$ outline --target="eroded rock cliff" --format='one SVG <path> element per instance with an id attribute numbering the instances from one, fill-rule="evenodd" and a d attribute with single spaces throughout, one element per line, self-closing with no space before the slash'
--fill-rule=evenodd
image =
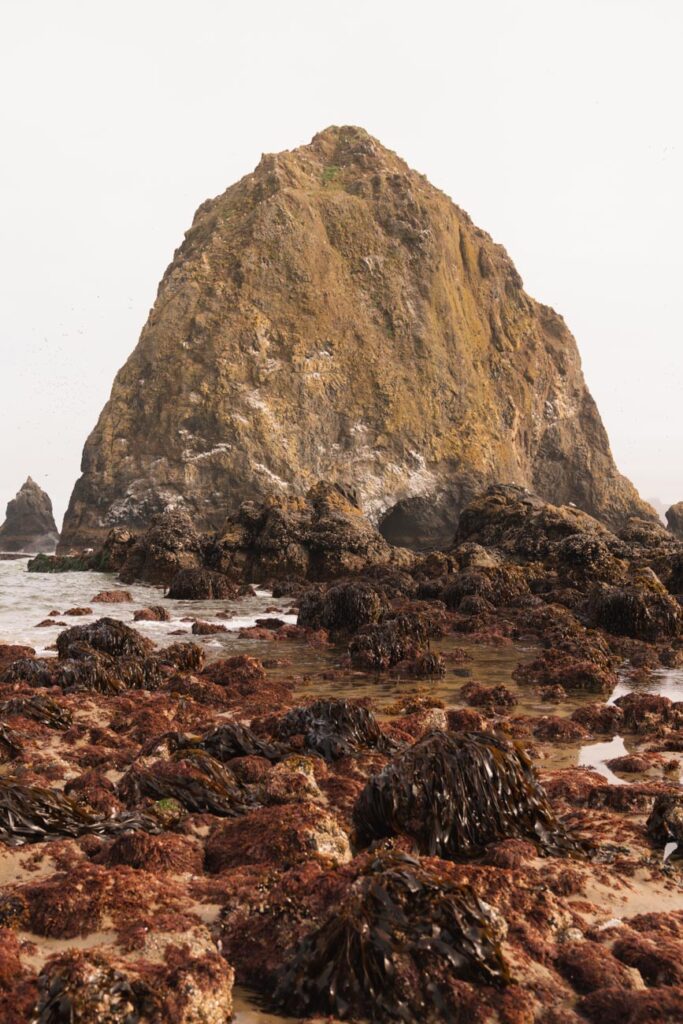
<path id="1" fill-rule="evenodd" d="M 100 542 L 113 525 L 140 528 L 167 506 L 185 507 L 199 529 L 214 529 L 246 499 L 303 494 L 321 478 L 356 489 L 362 508 L 398 544 L 444 543 L 451 539 L 459 508 L 492 481 L 524 484 L 558 505 L 571 502 L 616 528 L 632 515 L 654 515 L 615 467 L 600 416 L 583 380 L 576 343 L 559 314 L 529 298 L 507 254 L 443 193 L 358 127 L 332 127 L 298 150 L 264 156 L 256 169 L 217 198 L 204 203 L 166 273 L 138 345 L 115 379 L 111 396 L 85 446 L 81 470 L 64 523 L 62 550 Z"/>
<path id="2" fill-rule="evenodd" d="M 7 505 L 5 522 L 0 527 L 0 551 L 54 552 L 59 537 L 53 514 L 51 500 L 45 491 L 29 476 L 16 495 Z"/>

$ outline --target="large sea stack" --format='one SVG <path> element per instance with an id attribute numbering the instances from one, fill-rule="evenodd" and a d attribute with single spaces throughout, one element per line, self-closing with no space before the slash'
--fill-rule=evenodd
<path id="1" fill-rule="evenodd" d="M 615 467 L 604 426 L 583 378 L 577 346 L 561 315 L 529 298 L 507 253 L 446 196 L 360 128 L 332 126 L 299 149 L 263 157 L 255 171 L 201 207 L 165 275 L 137 347 L 115 379 L 111 396 L 85 446 L 81 470 L 64 523 L 62 549 L 96 544 L 114 524 L 139 529 L 166 506 L 187 508 L 199 529 L 214 529 L 245 500 L 277 493 L 301 495 L 321 478 L 355 488 L 365 512 L 397 543 L 423 545 L 451 540 L 459 509 L 488 484 L 498 481 L 523 484 L 555 504 L 573 503 L 615 528 L 632 515 L 655 515 Z"/>
<path id="2" fill-rule="evenodd" d="M 7 505 L 5 522 L 0 527 L 0 551 L 9 552 L 25 551 L 31 553 L 43 552 L 48 553 L 54 552 L 59 538 L 58 531 L 54 520 L 51 500 L 45 491 L 29 476 L 15 497 Z"/>

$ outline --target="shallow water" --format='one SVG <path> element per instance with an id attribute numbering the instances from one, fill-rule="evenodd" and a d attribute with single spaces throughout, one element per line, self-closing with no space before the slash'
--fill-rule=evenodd
<path id="1" fill-rule="evenodd" d="M 266 615 L 266 608 L 277 608 L 272 614 L 290 623 L 296 622 L 296 616 L 285 612 L 292 602 L 288 599 L 273 599 L 268 591 L 259 590 L 256 597 L 241 598 L 236 601 L 182 601 L 165 599 L 163 588 L 140 584 L 122 585 L 110 574 L 89 572 L 51 573 L 30 573 L 26 571 L 27 559 L 0 562 L 0 642 L 32 645 L 38 653 L 47 652 L 65 626 L 89 623 L 106 615 L 133 624 L 133 611 L 152 605 L 162 605 L 170 611 L 170 622 L 137 622 L 135 628 L 161 646 L 183 638 L 171 635 L 178 629 L 185 630 L 191 640 L 191 625 L 194 618 L 213 620 L 220 614 L 228 612 L 231 617 L 216 619 L 232 631 L 255 625 L 256 618 Z M 206 648 L 219 654 L 227 647 L 243 648 L 251 642 L 237 639 L 236 634 L 219 634 L 202 639 Z M 93 597 L 102 590 L 127 590 L 134 600 L 130 603 L 93 603 Z M 72 617 L 62 615 L 66 610 L 74 607 L 92 607 L 93 615 Z M 37 626 L 53 610 L 59 611 L 59 625 L 44 627 Z"/>
<path id="2" fill-rule="evenodd" d="M 297 697 L 370 697 L 380 717 L 397 700 L 411 695 L 437 697 L 448 707 L 460 707 L 464 704 L 459 691 L 472 680 L 491 686 L 503 683 L 519 700 L 512 714 L 569 716 L 580 705 L 601 699 L 595 695 L 572 695 L 560 704 L 543 702 L 532 687 L 518 685 L 511 677 L 519 662 L 536 657 L 536 649 L 527 645 L 475 645 L 464 636 L 448 636 L 434 643 L 434 648 L 446 656 L 447 674 L 440 679 L 422 680 L 377 676 L 347 669 L 344 648 L 330 646 L 315 647 L 300 641 L 258 641 L 238 638 L 238 629 L 255 625 L 256 619 L 271 614 L 289 623 L 296 623 L 296 614 L 289 612 L 291 598 L 274 599 L 267 590 L 258 590 L 255 596 L 223 601 L 167 601 L 162 588 L 138 584 L 124 587 L 111 574 L 91 573 L 34 574 L 26 571 L 27 559 L 0 561 L 0 642 L 32 645 L 38 653 L 49 652 L 63 628 L 92 621 L 107 615 L 132 624 L 134 610 L 160 603 L 170 611 L 170 622 L 137 622 L 134 626 L 160 646 L 183 638 L 203 644 L 210 658 L 243 652 L 281 662 L 270 672 L 295 679 Z M 604 762 L 628 752 L 627 741 L 618 736 L 610 740 L 584 744 L 542 745 L 542 767 L 555 768 L 579 765 L 593 767 L 612 784 L 628 784 L 634 776 L 619 777 Z M 643 681 L 633 682 L 623 675 L 608 700 L 612 701 L 632 690 L 661 693 L 675 700 L 683 700 L 683 670 L 660 670 Z M 235 1024 L 284 1024 L 287 1019 L 261 1010 L 248 991 L 238 988 L 235 992 Z M 232 631 L 207 637 L 192 637 L 191 625 L 194 618 L 214 620 Z M 57 616 L 60 624 L 44 628 L 36 625 L 53 611 L 86 606 L 92 608 L 92 615 L 80 617 Z M 126 589 L 134 599 L 130 603 L 98 604 L 91 600 L 101 590 Z M 448 660 L 457 648 L 466 650 L 469 660 Z M 182 629 L 186 636 L 172 635 Z"/>

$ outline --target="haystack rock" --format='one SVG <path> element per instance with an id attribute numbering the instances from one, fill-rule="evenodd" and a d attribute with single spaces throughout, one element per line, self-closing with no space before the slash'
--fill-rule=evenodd
<path id="1" fill-rule="evenodd" d="M 165 507 L 185 507 L 200 530 L 214 529 L 246 499 L 302 494 L 321 479 L 354 489 L 366 514 L 396 543 L 420 545 L 451 540 L 459 509 L 486 486 L 495 481 L 520 483 L 559 505 L 571 502 L 615 528 L 632 515 L 654 516 L 615 466 L 604 427 L 583 378 L 576 343 L 559 314 L 529 298 L 508 255 L 451 200 L 360 128 L 331 126 L 302 148 L 263 157 L 253 173 L 202 205 L 164 277 L 137 347 L 115 379 L 111 396 L 85 446 L 81 472 L 65 520 L 61 549 L 97 544 L 113 525 L 139 529 Z"/>
<path id="2" fill-rule="evenodd" d="M 0 551 L 11 552 L 24 551 L 32 553 L 43 552 L 49 553 L 55 550 L 59 537 L 58 531 L 54 520 L 51 500 L 45 491 L 29 476 L 15 497 L 7 505 L 5 522 L 0 528 Z"/>

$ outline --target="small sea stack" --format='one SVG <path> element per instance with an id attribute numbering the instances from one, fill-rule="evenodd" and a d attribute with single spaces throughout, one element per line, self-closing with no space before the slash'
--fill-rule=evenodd
<path id="1" fill-rule="evenodd" d="M 29 476 L 16 495 L 7 505 L 5 521 L 0 528 L 0 551 L 6 552 L 53 553 L 60 537 L 54 519 L 51 500 L 47 493 Z"/>

